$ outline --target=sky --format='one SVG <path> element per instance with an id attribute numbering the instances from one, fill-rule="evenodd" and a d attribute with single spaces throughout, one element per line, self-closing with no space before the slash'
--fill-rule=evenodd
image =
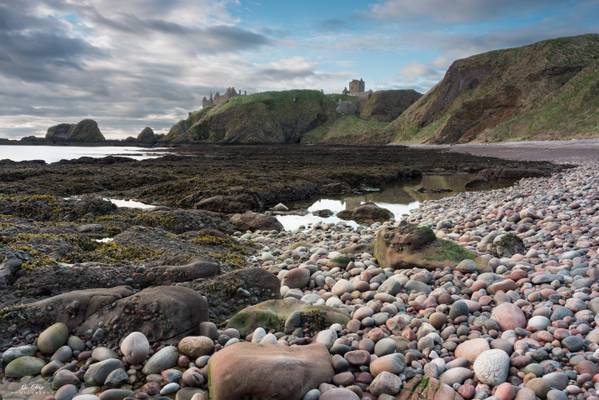
<path id="1" fill-rule="evenodd" d="M 145 125 L 162 134 L 190 111 L 199 109 L 202 97 L 230 86 L 252 93 L 261 91 L 307 88 L 338 94 L 352 78 L 364 78 L 368 90 L 410 88 L 425 92 L 441 79 L 452 61 L 485 51 L 522 45 L 549 38 L 599 32 L 599 0 L 301 0 L 0 0 L 0 137 L 15 138 L 32 135 L 43 136 L 49 126 L 64 122 L 74 123 L 84 118 L 96 119 L 105 137 L 114 139 L 137 135 Z"/>

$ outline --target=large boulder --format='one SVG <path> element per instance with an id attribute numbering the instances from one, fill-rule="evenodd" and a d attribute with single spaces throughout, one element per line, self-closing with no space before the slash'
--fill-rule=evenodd
<path id="1" fill-rule="evenodd" d="M 516 254 L 526 254 L 526 249 L 523 241 L 515 234 L 510 232 L 497 235 L 493 240 L 491 247 L 493 254 L 498 257 L 510 257 Z"/>
<path id="2" fill-rule="evenodd" d="M 104 307 L 133 294 L 133 290 L 128 287 L 120 286 L 112 288 L 79 290 L 66 293 L 28 304 L 19 305 L 4 309 L 0 317 L 0 344 L 8 343 L 14 335 L 10 332 L 9 327 L 16 327 L 17 331 L 32 330 L 30 331 L 42 330 L 58 321 L 66 324 L 70 331 L 82 324 L 90 316 Z"/>
<path id="3" fill-rule="evenodd" d="M 248 192 L 241 188 L 234 187 L 229 189 L 226 194 L 221 194 L 205 198 L 196 199 L 194 195 L 189 196 L 182 201 L 182 204 L 191 203 L 195 209 L 205 210 L 222 213 L 242 213 L 249 210 L 263 209 L 263 203 L 260 197 L 254 193 Z"/>
<path id="4" fill-rule="evenodd" d="M 381 267 L 398 269 L 418 267 L 432 270 L 438 268 L 453 267 L 463 260 L 470 259 L 482 262 L 475 254 L 450 241 L 438 239 L 430 228 L 412 224 L 402 223 L 398 228 L 384 227 L 379 230 L 376 235 L 374 249 L 374 254 Z"/>
<path id="5" fill-rule="evenodd" d="M 143 144 L 153 145 L 154 144 L 158 141 L 158 139 L 151 127 L 146 127 L 138 134 L 137 139 L 137 141 Z"/>
<path id="6" fill-rule="evenodd" d="M 219 323 L 226 320 L 240 310 L 250 305 L 267 300 L 280 298 L 280 281 L 275 275 L 261 268 L 245 268 L 220 275 L 212 279 L 199 280 L 184 284 L 203 294 L 208 299 L 210 320 Z"/>
<path id="7" fill-rule="evenodd" d="M 383 222 L 395 218 L 392 212 L 371 202 L 367 202 L 359 206 L 352 210 L 344 210 L 338 213 L 337 217 L 347 220 L 354 220 L 361 223 Z"/>
<path id="8" fill-rule="evenodd" d="M 91 119 L 85 119 L 76 124 L 59 124 L 48 128 L 46 135 L 47 140 L 54 143 L 61 142 L 94 143 L 106 141 L 98 127 L 97 122 Z"/>
<path id="9" fill-rule="evenodd" d="M 271 230 L 282 231 L 283 227 L 281 223 L 274 216 L 270 215 L 262 214 L 251 211 L 246 211 L 245 213 L 239 214 L 235 214 L 230 218 L 230 222 L 238 229 L 242 231 Z"/>
<path id="10" fill-rule="evenodd" d="M 229 320 L 227 327 L 236 328 L 243 335 L 247 335 L 255 329 L 259 327 L 269 330 L 291 332 L 297 328 L 308 328 L 310 331 L 315 332 L 328 328 L 332 323 L 338 323 L 345 325 L 350 318 L 340 310 L 330 307 L 322 305 L 312 305 L 293 298 L 285 298 L 287 299 L 271 300 L 247 307 L 239 312 Z"/>
<path id="11" fill-rule="evenodd" d="M 334 372 L 328 350 L 322 344 L 314 344 L 303 346 L 262 345 L 244 342 L 228 346 L 211 357 L 209 363 L 210 399 L 215 400 L 239 400 L 247 398 L 300 400 L 308 390 L 316 388 L 322 383 L 327 383 L 332 379 Z"/>
<path id="12" fill-rule="evenodd" d="M 89 316 L 76 331 L 81 335 L 90 330 L 93 331 L 100 327 L 111 327 L 105 331 L 105 341 L 110 344 L 116 343 L 129 332 L 138 331 L 146 335 L 150 342 L 163 341 L 183 337 L 197 332 L 200 322 L 208 320 L 208 305 L 205 297 L 191 289 L 178 286 L 159 286 L 143 290 L 131 296 L 121 299 Z"/>

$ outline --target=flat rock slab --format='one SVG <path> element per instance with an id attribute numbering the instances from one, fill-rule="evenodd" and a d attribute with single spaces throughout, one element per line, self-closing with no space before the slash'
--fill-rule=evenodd
<path id="1" fill-rule="evenodd" d="M 215 400 L 240 400 L 246 397 L 272 399 L 300 400 L 307 391 L 331 380 L 334 373 L 329 353 L 325 346 L 318 344 L 303 346 L 262 345 L 245 342 L 226 347 L 211 357 L 209 364 L 210 399 Z"/>

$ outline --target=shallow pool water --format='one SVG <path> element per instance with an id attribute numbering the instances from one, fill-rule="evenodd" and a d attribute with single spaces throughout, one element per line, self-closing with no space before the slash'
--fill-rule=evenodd
<path id="1" fill-rule="evenodd" d="M 342 221 L 353 228 L 359 225 L 354 221 L 344 221 L 335 216 L 339 212 L 345 210 L 351 210 L 367 202 L 373 202 L 379 206 L 392 212 L 396 220 L 407 214 L 411 211 L 419 207 L 422 201 L 433 200 L 455 195 L 457 193 L 467 191 L 473 183 L 478 183 L 477 189 L 489 189 L 503 187 L 511 185 L 512 181 L 500 181 L 480 183 L 480 177 L 474 174 L 456 174 L 452 175 L 427 175 L 417 180 L 387 185 L 384 189 L 366 188 L 363 193 L 343 195 L 335 198 L 322 198 L 312 202 L 295 204 L 291 205 L 290 209 L 304 209 L 308 211 L 305 215 L 299 213 L 276 216 L 286 230 L 295 230 L 318 223 L 336 223 Z M 321 217 L 313 213 L 320 210 L 330 210 L 334 214 L 329 217 Z"/>
<path id="2" fill-rule="evenodd" d="M 132 200 L 118 199 L 107 198 L 103 199 L 109 201 L 115 205 L 120 208 L 131 208 L 145 210 L 150 210 L 156 208 L 156 206 L 143 203 L 138 201 Z"/>

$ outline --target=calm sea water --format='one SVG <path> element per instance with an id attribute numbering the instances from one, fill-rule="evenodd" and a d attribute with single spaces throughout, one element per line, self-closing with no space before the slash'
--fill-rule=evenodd
<path id="1" fill-rule="evenodd" d="M 99 158 L 111 155 L 116 156 L 124 156 L 139 160 L 159 157 L 169 153 L 164 149 L 150 149 L 138 147 L 105 146 L 101 147 L 69 146 L 33 146 L 11 145 L 0 145 L 0 160 L 5 159 L 16 161 L 42 160 L 48 163 L 56 162 L 65 159 L 74 159 L 82 157 L 86 157 Z"/>

